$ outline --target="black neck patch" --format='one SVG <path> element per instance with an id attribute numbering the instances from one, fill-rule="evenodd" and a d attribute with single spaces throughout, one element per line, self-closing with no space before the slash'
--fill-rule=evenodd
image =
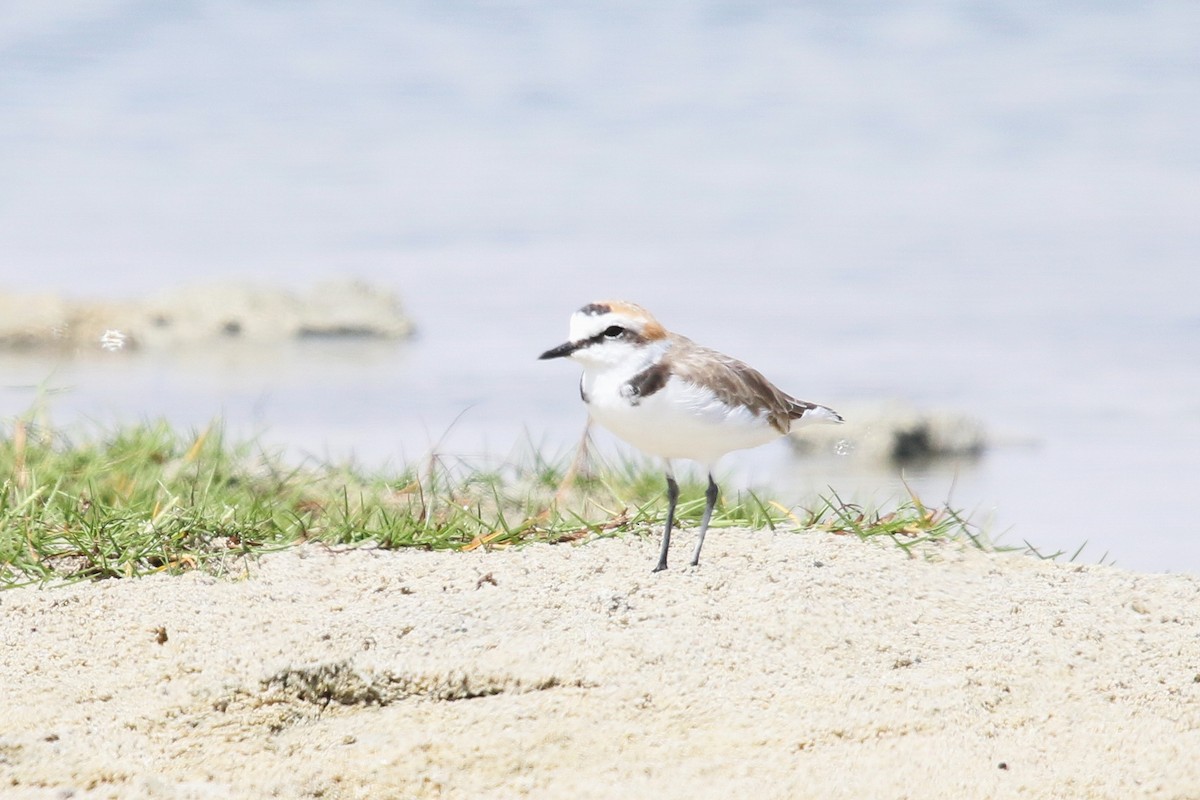
<path id="1" fill-rule="evenodd" d="M 628 381 L 627 385 L 631 403 L 637 405 L 640 399 L 650 396 L 665 388 L 670 376 L 670 367 L 665 361 L 660 361 L 651 365 L 637 374 Z"/>

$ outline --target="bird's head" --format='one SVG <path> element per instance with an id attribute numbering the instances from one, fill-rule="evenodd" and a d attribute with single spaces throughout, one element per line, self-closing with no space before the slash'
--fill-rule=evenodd
<path id="1" fill-rule="evenodd" d="M 661 324 L 645 309 L 635 304 L 621 301 L 605 301 L 585 305 L 573 314 L 570 321 L 568 341 L 541 354 L 540 359 L 568 357 L 580 362 L 586 367 L 602 367 L 615 365 L 640 356 L 650 347 L 666 339 L 667 333 Z"/>

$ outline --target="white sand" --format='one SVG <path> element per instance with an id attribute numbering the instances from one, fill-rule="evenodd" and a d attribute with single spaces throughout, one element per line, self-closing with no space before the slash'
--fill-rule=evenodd
<path id="1" fill-rule="evenodd" d="M 195 574 L 1 593 L 0 680 L 6 692 L 0 714 L 0 797 L 307 797 L 768 798 L 1200 797 L 1200 580 L 1190 576 L 1142 575 L 1104 567 L 1077 567 L 937 546 L 912 559 L 891 545 L 820 534 L 713 531 L 702 567 L 650 574 L 657 544 L 653 537 L 467 554 L 304 548 L 264 558 L 239 580 Z M 672 555 L 683 565 L 692 538 L 684 531 Z"/>

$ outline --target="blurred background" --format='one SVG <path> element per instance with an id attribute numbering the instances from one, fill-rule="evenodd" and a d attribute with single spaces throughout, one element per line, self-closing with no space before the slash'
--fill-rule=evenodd
<path id="1" fill-rule="evenodd" d="M 754 364 L 790 393 L 852 413 L 890 406 L 970 417 L 988 433 L 983 454 L 906 466 L 908 481 L 930 504 L 950 499 L 1004 542 L 1147 570 L 1200 570 L 1200 528 L 1193 511 L 1200 455 L 1200 5 L 1193 2 L 718 2 L 263 2 L 95 0 L 68 4 L 7 0 L 0 9 L 0 293 L 104 302 L 229 281 L 304 291 L 331 279 L 355 278 L 398 294 L 418 333 L 408 340 L 313 337 L 252 347 L 217 341 L 167 348 L 0 349 L 0 416 L 8 420 L 41 401 L 62 426 L 113 425 L 161 416 L 184 428 L 222 417 L 230 430 L 315 458 L 394 466 L 429 451 L 503 458 L 530 446 L 569 455 L 585 421 L 573 364 L 536 362 L 537 353 L 564 340 L 569 312 L 591 300 L 622 297 L 646 305 L 669 327 Z M 883 503 L 903 495 L 899 465 L 856 458 L 853 441 L 801 458 L 783 443 L 726 458 L 730 487 L 767 486 L 782 500 L 803 503 L 832 487 L 846 500 Z"/>

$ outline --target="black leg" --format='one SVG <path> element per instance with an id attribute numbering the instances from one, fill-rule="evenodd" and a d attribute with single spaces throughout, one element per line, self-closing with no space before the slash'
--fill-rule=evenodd
<path id="1" fill-rule="evenodd" d="M 698 541 L 691 564 L 693 566 L 698 565 L 700 555 L 706 533 L 708 528 L 718 495 L 719 491 L 718 487 L 711 474 L 707 475 L 709 480 L 706 492 L 706 507 L 702 518 Z"/>
<path id="2" fill-rule="evenodd" d="M 673 475 L 667 475 L 668 498 L 669 503 L 661 547 L 659 561 L 653 572 L 664 571 L 667 567 L 667 557 L 671 532 L 674 520 L 674 515 L 679 493 L 679 489 Z"/>

